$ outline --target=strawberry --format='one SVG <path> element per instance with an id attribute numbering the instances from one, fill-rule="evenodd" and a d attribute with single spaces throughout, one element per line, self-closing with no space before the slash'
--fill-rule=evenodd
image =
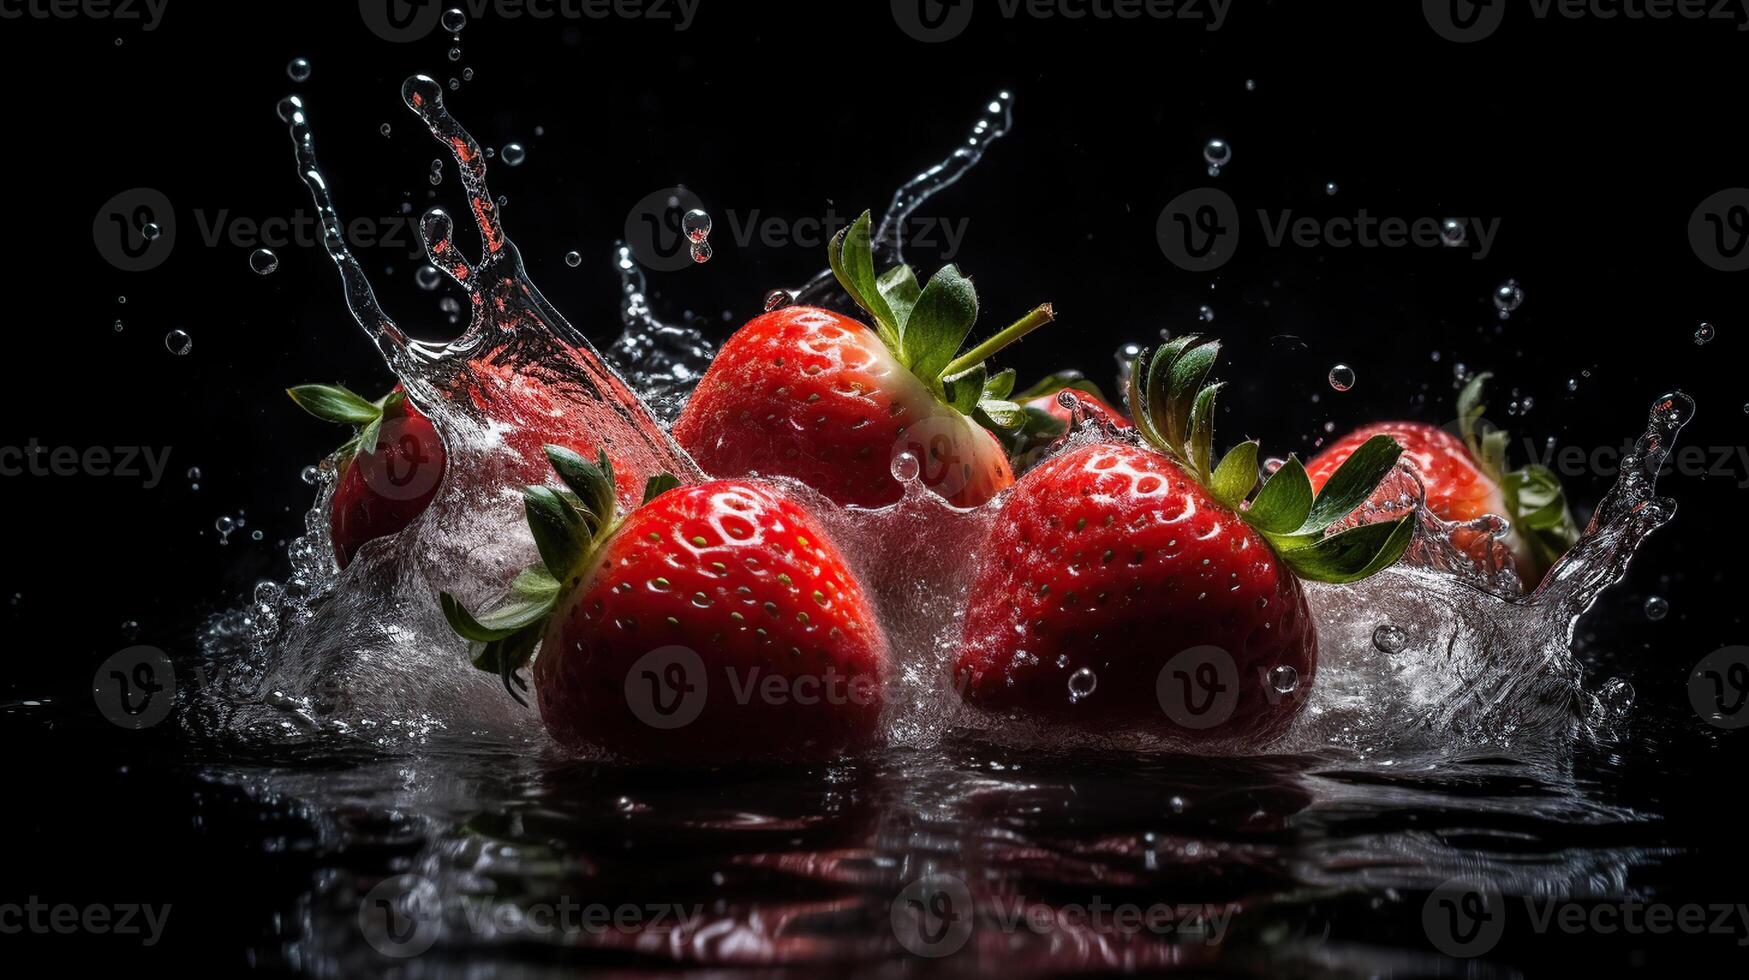
<path id="1" fill-rule="evenodd" d="M 524 491 L 525 508 L 543 563 L 517 577 L 507 603 L 477 619 L 448 593 L 440 605 L 456 632 L 475 643 L 474 666 L 499 674 L 513 697 L 528 684 L 517 673 L 540 648 L 532 670 L 541 718 L 557 741 L 629 757 L 683 760 L 828 758 L 870 744 L 877 736 L 886 645 L 861 586 L 816 520 L 777 488 L 755 481 L 721 480 L 681 488 L 667 475 L 650 480 L 642 506 L 616 520 L 613 467 L 604 453 L 593 463 L 563 447 L 547 446 L 546 453 L 566 489 L 533 486 Z"/>
<path id="2" fill-rule="evenodd" d="M 920 288 L 910 268 L 901 265 L 876 276 L 866 213 L 834 238 L 828 256 L 839 283 L 872 320 L 874 327 L 825 309 L 802 306 L 771 311 L 747 323 L 724 344 L 674 426 L 674 436 L 706 472 L 719 476 L 782 475 L 800 480 L 841 504 L 874 507 L 897 502 L 904 488 L 892 473 L 893 458 L 906 450 L 921 460 L 923 484 L 960 507 L 982 504 L 1014 481 L 1005 451 L 991 432 L 1019 426 L 1025 415 L 1008 397 L 1015 381 L 1012 370 L 989 375 L 982 362 L 1054 317 L 1047 304 L 964 354 L 955 356 L 977 319 L 977 297 L 970 281 L 950 264 Z"/>
<path id="3" fill-rule="evenodd" d="M 366 541 L 398 533 L 424 512 L 440 486 L 446 467 L 446 449 L 432 422 L 407 399 L 401 386 L 374 403 L 341 386 L 303 385 L 287 390 L 295 403 L 316 417 L 357 427 L 356 435 L 339 450 L 340 471 L 331 502 L 330 531 L 337 562 L 344 569 Z"/>
<path id="4" fill-rule="evenodd" d="M 1383 436 L 1364 445 L 1316 498 L 1302 465 L 1292 458 L 1258 488 L 1258 443 L 1243 442 L 1212 466 L 1212 418 L 1218 384 L 1203 385 L 1220 347 L 1218 342 L 1187 336 L 1161 346 L 1129 382 L 1135 438 L 1112 437 L 1049 457 L 1020 480 L 1007 499 L 977 565 L 955 673 L 965 700 L 978 708 L 1072 724 L 1102 733 L 1134 733 L 1256 747 L 1283 733 L 1315 679 L 1318 640 L 1299 579 L 1350 583 L 1392 564 L 1406 548 L 1411 530 L 1407 519 L 1328 535 L 1330 525 L 1365 499 L 1401 451 Z"/>
<path id="5" fill-rule="evenodd" d="M 1548 568 L 1578 540 L 1579 530 L 1557 477 L 1544 466 L 1533 464 L 1511 472 L 1506 471 L 1506 433 L 1496 429 L 1477 431 L 1483 410 L 1482 389 L 1490 375 L 1483 372 L 1466 385 L 1459 397 L 1459 436 L 1424 423 L 1402 421 L 1377 423 L 1362 427 L 1327 446 L 1306 467 L 1314 487 L 1321 487 L 1356 449 L 1378 434 L 1390 436 L 1401 444 L 1424 489 L 1427 508 L 1442 520 L 1462 524 L 1490 514 L 1504 517 L 1511 525 L 1503 541 L 1471 527 L 1457 527 L 1450 532 L 1454 544 L 1485 567 L 1501 563 L 1492 552 L 1503 545 L 1523 582 L 1534 586 Z M 1365 511 L 1365 519 L 1374 520 L 1400 516 L 1406 509 L 1394 500 L 1385 500 L 1383 490 Z"/>

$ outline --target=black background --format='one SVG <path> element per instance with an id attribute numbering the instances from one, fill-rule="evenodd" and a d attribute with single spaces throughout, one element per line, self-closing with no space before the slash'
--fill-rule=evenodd
<path id="1" fill-rule="evenodd" d="M 1262 436 L 1267 450 L 1308 452 L 1325 432 L 1385 417 L 1451 418 L 1454 363 L 1495 370 L 1502 389 L 1491 417 L 1540 442 L 1615 448 L 1640 431 L 1653 397 L 1680 386 L 1700 405 L 1683 441 L 1732 453 L 1729 475 L 1668 477 L 1680 516 L 1641 553 L 1628 582 L 1608 595 L 1585 653 L 1595 675 L 1630 677 L 1647 714 L 1674 719 L 1693 779 L 1643 789 L 1700 846 L 1724 831 L 1713 800 L 1728 750 L 1687 711 L 1685 675 L 1705 652 L 1744 639 L 1741 510 L 1749 394 L 1738 368 L 1749 340 L 1740 276 L 1709 269 L 1690 247 L 1686 225 L 1701 200 L 1745 179 L 1738 114 L 1749 36 L 1722 22 L 1536 19 L 1515 5 L 1496 35 L 1473 45 L 1442 40 L 1415 5 L 1234 2 L 1220 31 L 1201 21 L 1007 20 L 981 0 L 969 30 L 949 43 L 921 44 L 899 31 L 887 3 L 753 4 L 703 0 L 696 23 L 484 17 L 467 25 L 457 63 L 442 32 L 402 45 L 372 35 L 354 4 L 170 3 L 158 29 L 85 17 L 0 19 L 0 72 L 7 97 L 4 238 L 10 383 L 0 387 L 0 445 L 170 447 L 163 485 L 116 477 L 3 477 L 8 516 L 0 599 L 12 642 L 0 697 L 49 699 L 67 710 L 61 736 L 18 753 L 21 773 L 43 797 L 14 816 L 80 854 L 130 805 L 75 777 L 148 763 L 141 747 L 168 743 L 91 722 L 91 670 L 126 643 L 122 622 L 139 621 L 140 639 L 184 656 L 201 619 L 287 569 L 280 542 L 297 535 L 312 493 L 297 474 L 344 436 L 300 414 L 280 392 L 290 383 L 337 380 L 374 393 L 390 379 L 344 307 L 334 269 L 314 244 L 280 248 L 277 273 L 253 274 L 246 248 L 202 241 L 202 221 L 310 214 L 275 102 L 300 91 L 344 217 L 382 218 L 440 203 L 462 214 L 451 164 L 398 99 L 404 76 L 476 74 L 447 101 L 484 145 L 525 144 L 527 163 L 490 170 L 508 228 L 545 294 L 598 344 L 618 333 L 612 247 L 639 198 L 675 183 L 691 188 L 718 219 L 710 264 L 651 276 L 658 314 L 750 317 L 768 288 L 797 285 L 824 265 L 823 249 L 736 244 L 728 214 L 795 218 L 882 208 L 897 184 L 953 147 L 996 90 L 1015 92 L 1014 129 L 969 177 L 923 211 L 967 224 L 959 262 L 978 282 L 988 330 L 1048 298 L 1061 320 L 1004 357 L 1026 376 L 1075 365 L 1109 385 L 1119 344 L 1194 329 L 1203 303 L 1227 346 L 1221 441 Z M 1460 248 L 1267 248 L 1251 215 L 1260 208 L 1312 216 L 1498 217 L 1501 233 L 1485 261 Z M 1211 183 L 1237 200 L 1249 233 L 1232 262 L 1212 275 L 1182 272 L 1163 258 L 1154 225 L 1168 199 Z M 155 187 L 173 202 L 178 239 L 166 262 L 144 274 L 117 271 L 94 248 L 92 218 L 115 193 Z M 404 248 L 365 254 L 386 307 L 417 337 L 452 334 Z M 150 792 L 148 847 L 164 858 L 189 832 L 185 801 Z M 1516 277 L 1528 298 L 1509 322 L 1494 316 L 1490 291 Z M 1584 516 L 1612 477 L 1591 472 L 1567 480 Z M 1212 136 L 1231 142 L 1234 160 L 1211 182 L 1201 149 Z M 63 889 L 89 892 L 111 880 L 93 857 Z M 1338 395 L 1324 379 L 1335 362 L 1353 365 L 1359 384 Z M 213 522 L 242 511 L 248 524 L 221 547 Z M 1669 618 L 1649 623 L 1638 610 L 1653 593 L 1670 599 Z M 193 336 L 192 353 L 172 357 L 163 339 L 174 328 Z M 1523 419 L 1502 411 L 1511 387 L 1535 399 Z M 449 178 L 433 200 L 425 174 L 440 154 Z M 220 921 L 209 953 L 228 963 L 223 929 L 253 924 Z M 286 77 L 294 56 L 314 63 L 306 84 Z M 1692 342 L 1700 320 L 1717 325 L 1711 345 Z"/>

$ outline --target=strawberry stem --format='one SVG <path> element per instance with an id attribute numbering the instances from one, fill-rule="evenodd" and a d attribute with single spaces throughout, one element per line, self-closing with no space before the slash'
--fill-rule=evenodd
<path id="1" fill-rule="evenodd" d="M 1032 332 L 1054 321 L 1054 311 L 1051 304 L 1045 303 L 1035 308 L 1018 321 L 987 339 L 966 353 L 950 362 L 941 372 L 940 377 L 952 377 L 982 363 L 1003 349 Z"/>

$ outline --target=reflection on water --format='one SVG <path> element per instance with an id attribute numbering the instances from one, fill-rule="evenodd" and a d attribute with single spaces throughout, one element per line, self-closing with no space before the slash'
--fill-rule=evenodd
<path id="1" fill-rule="evenodd" d="M 1044 757 L 960 738 L 937 747 L 812 769 L 659 769 L 576 762 L 536 748 L 458 741 L 388 758 L 316 743 L 300 747 L 302 765 L 226 763 L 201 774 L 310 824 L 320 867 L 280 948 L 258 950 L 259 961 L 340 976 L 396 965 L 412 975 L 453 975 L 512 965 L 535 975 L 589 965 L 720 967 L 841 965 L 878 973 L 971 969 L 1029 973 L 1184 966 L 1250 973 L 1443 972 L 1422 915 L 1430 893 L 1452 878 L 1481 881 L 1509 897 L 1558 896 L 1577 901 L 1630 895 L 1629 873 L 1663 854 L 1643 815 L 1602 803 L 1573 768 L 1495 758 L 1464 762 L 1293 756 L 1245 760 L 1086 753 Z"/>

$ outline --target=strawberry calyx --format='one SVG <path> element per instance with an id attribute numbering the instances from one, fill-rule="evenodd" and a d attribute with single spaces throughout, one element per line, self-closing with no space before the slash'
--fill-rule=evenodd
<path id="1" fill-rule="evenodd" d="M 1078 370 L 1066 369 L 1046 376 L 1025 390 L 1005 394 L 1005 398 L 1019 406 L 1023 416 L 1014 426 L 994 432 L 1013 463 L 1029 452 L 1063 435 L 1068 430 L 1068 424 L 1048 411 L 1031 405 L 1032 401 L 1072 389 L 1084 392 L 1104 401 L 1104 396 L 1097 384 L 1089 380 Z M 1008 375 L 1005 383 L 1012 387 L 1015 372 L 1007 368 L 992 378 L 992 383 Z"/>
<path id="2" fill-rule="evenodd" d="M 933 393 L 936 398 L 999 435 L 1023 426 L 1028 416 L 1011 397 L 1015 381 L 1011 370 L 990 374 L 983 363 L 1006 347 L 1055 319 L 1050 303 L 1036 307 L 1019 320 L 963 353 L 959 353 L 978 317 L 978 300 L 971 280 L 950 263 L 920 286 L 911 267 L 902 264 L 876 273 L 870 232 L 871 216 L 866 210 L 857 220 L 834 236 L 829 246 L 829 262 L 835 277 L 854 302 L 873 320 L 873 329 L 894 357 Z"/>
<path id="3" fill-rule="evenodd" d="M 1376 436 L 1357 449 L 1328 480 L 1322 492 L 1315 492 L 1303 464 L 1294 455 L 1259 485 L 1259 442 L 1240 442 L 1215 463 L 1212 449 L 1215 400 L 1222 383 L 1206 383 L 1221 348 L 1218 340 L 1192 335 L 1175 339 L 1140 357 L 1129 379 L 1128 400 L 1136 428 L 1146 442 L 1175 461 L 1196 482 L 1262 536 L 1297 577 L 1313 581 L 1339 584 L 1359 581 L 1393 564 L 1405 552 L 1412 535 L 1411 518 L 1365 524 L 1331 534 L 1329 529 L 1364 503 L 1398 460 L 1403 448 L 1387 435 Z"/>
<path id="4" fill-rule="evenodd" d="M 404 392 L 397 389 L 374 401 L 367 400 L 344 386 L 334 385 L 306 384 L 287 389 L 287 394 L 298 406 L 311 415 L 325 421 L 355 426 L 355 435 L 338 449 L 343 461 L 373 451 L 378 443 L 382 426 L 385 420 L 405 415 L 407 402 Z"/>
<path id="5" fill-rule="evenodd" d="M 1460 433 L 1475 464 L 1500 487 L 1505 500 L 1507 517 L 1529 546 L 1538 577 L 1580 540 L 1580 529 L 1567 502 L 1563 487 L 1555 473 L 1546 466 L 1532 463 L 1515 470 L 1507 470 L 1508 431 L 1481 424 L 1486 407 L 1482 394 L 1492 373 L 1481 372 L 1467 383 L 1458 396 L 1458 421 Z"/>
<path id="6" fill-rule="evenodd" d="M 562 594 L 579 585 L 601 547 L 618 530 L 621 521 L 616 512 L 614 470 L 604 451 L 592 462 L 565 447 L 546 445 L 544 451 L 565 487 L 529 486 L 522 490 L 527 521 L 542 562 L 522 571 L 511 584 L 509 595 L 489 612 L 476 616 L 449 592 L 440 593 L 440 606 L 453 631 L 471 642 L 470 657 L 474 667 L 499 675 L 507 692 L 520 703 L 527 704 L 519 693 L 529 688 L 518 672 L 530 661 Z M 679 485 L 675 477 L 665 473 L 652 477 L 645 486 L 644 503 Z"/>

